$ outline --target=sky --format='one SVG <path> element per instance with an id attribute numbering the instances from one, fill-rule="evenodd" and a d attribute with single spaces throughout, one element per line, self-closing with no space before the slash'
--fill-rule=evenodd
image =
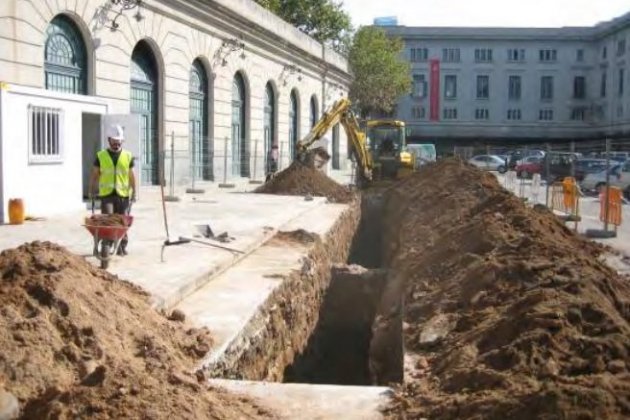
<path id="1" fill-rule="evenodd" d="M 399 24 L 409 26 L 459 26 L 534 27 L 591 26 L 599 22 L 609 20 L 630 11 L 630 0 L 624 0 L 342 0 L 344 9 L 350 14 L 353 26 L 370 25 L 374 17 L 385 16 L 397 16 Z"/>

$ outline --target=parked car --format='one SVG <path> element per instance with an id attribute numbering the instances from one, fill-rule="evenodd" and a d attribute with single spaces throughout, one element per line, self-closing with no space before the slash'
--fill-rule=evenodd
<path id="1" fill-rule="evenodd" d="M 416 167 L 418 167 L 436 161 L 436 150 L 434 144 L 426 143 L 428 144 L 406 144 L 407 151 L 413 154 L 415 158 L 415 163 Z"/>
<path id="2" fill-rule="evenodd" d="M 575 176 L 576 180 L 581 181 L 589 174 L 597 173 L 606 170 L 606 159 L 599 159 L 585 158 L 583 159 L 579 159 L 575 161 Z"/>
<path id="3" fill-rule="evenodd" d="M 512 151 L 509 155 L 508 168 L 513 171 L 520 162 L 524 159 L 531 156 L 538 157 L 542 159 L 545 155 L 544 151 L 537 149 L 519 149 Z"/>
<path id="4" fill-rule="evenodd" d="M 622 164 L 616 164 L 609 169 L 610 174 L 609 177 L 609 181 L 611 186 L 619 187 L 623 192 L 626 198 L 630 198 L 630 160 Z M 599 172 L 591 174 L 587 174 L 580 184 L 582 190 L 585 191 L 597 192 L 606 185 L 606 170 L 604 170 Z"/>
<path id="5" fill-rule="evenodd" d="M 495 155 L 478 155 L 469 159 L 468 162 L 481 169 L 494 171 L 498 171 L 500 173 L 505 173 L 506 171 L 505 161 L 499 157 Z"/>
<path id="6" fill-rule="evenodd" d="M 519 178 L 532 178 L 534 174 L 542 172 L 542 158 L 538 156 L 528 156 L 523 159 L 516 165 L 515 170 Z"/>
<path id="7" fill-rule="evenodd" d="M 548 152 L 542 160 L 541 163 L 542 168 L 541 173 L 542 178 L 549 182 L 554 182 L 573 175 L 575 161 L 583 157 L 581 153 L 567 152 Z"/>

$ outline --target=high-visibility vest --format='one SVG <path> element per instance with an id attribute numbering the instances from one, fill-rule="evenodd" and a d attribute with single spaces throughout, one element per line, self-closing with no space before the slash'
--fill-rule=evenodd
<path id="1" fill-rule="evenodd" d="M 121 197 L 129 197 L 130 193 L 129 173 L 132 156 L 130 152 L 122 150 L 120 154 L 115 167 L 111 156 L 107 150 L 98 151 L 97 157 L 99 161 L 100 168 L 99 189 L 99 197 L 107 196 L 116 191 L 117 195 Z"/>

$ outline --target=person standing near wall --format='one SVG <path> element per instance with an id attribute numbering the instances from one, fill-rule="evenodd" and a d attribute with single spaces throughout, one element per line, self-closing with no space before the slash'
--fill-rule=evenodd
<path id="1" fill-rule="evenodd" d="M 98 152 L 94 162 L 90 180 L 89 190 L 90 198 L 94 197 L 93 192 L 98 184 L 98 196 L 101 202 L 101 213 L 128 214 L 130 203 L 135 201 L 136 189 L 136 179 L 133 171 L 134 159 L 130 152 L 121 148 L 124 141 L 124 129 L 119 125 L 114 125 L 109 127 L 107 132 L 108 148 Z M 118 255 L 127 255 L 127 249 L 128 239 L 126 234 L 118 249 Z"/>
<path id="2" fill-rule="evenodd" d="M 267 159 L 266 177 L 265 182 L 267 182 L 272 179 L 276 172 L 277 172 L 278 168 L 279 153 L 277 144 L 273 144 L 269 152 Z"/>

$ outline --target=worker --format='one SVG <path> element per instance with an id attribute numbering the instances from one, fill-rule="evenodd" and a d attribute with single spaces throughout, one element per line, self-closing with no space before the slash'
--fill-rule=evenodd
<path id="1" fill-rule="evenodd" d="M 273 178 L 278 169 L 279 154 L 278 149 L 278 144 L 273 144 L 268 154 L 267 159 L 266 177 L 265 182 L 267 182 Z"/>
<path id="2" fill-rule="evenodd" d="M 124 129 L 119 125 L 113 125 L 108 128 L 107 134 L 108 148 L 98 152 L 94 162 L 90 180 L 89 193 L 91 198 L 98 182 L 98 196 L 101 202 L 101 212 L 104 214 L 112 212 L 116 214 L 128 214 L 130 202 L 135 202 L 136 182 L 133 170 L 134 162 L 131 152 L 123 149 L 122 144 L 124 140 Z M 127 255 L 128 238 L 125 234 L 117 251 L 117 255 Z"/>

